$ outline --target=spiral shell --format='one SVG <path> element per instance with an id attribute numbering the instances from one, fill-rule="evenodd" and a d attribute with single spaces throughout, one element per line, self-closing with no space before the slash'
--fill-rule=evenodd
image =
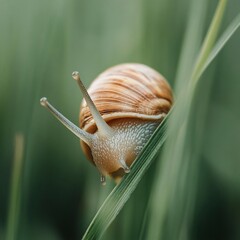
<path id="1" fill-rule="evenodd" d="M 108 69 L 98 76 L 92 83 L 88 90 L 88 92 L 104 120 L 108 123 L 113 119 L 128 118 L 135 118 L 147 120 L 153 120 L 160 119 L 164 113 L 167 114 L 171 107 L 173 99 L 170 86 L 161 74 L 146 65 L 128 63 L 130 64 L 121 64 Z M 97 128 L 86 102 L 83 99 L 80 112 L 80 128 L 90 133 L 94 133 Z M 88 146 L 83 142 L 81 142 L 84 151 L 90 160 L 93 160 Z"/>

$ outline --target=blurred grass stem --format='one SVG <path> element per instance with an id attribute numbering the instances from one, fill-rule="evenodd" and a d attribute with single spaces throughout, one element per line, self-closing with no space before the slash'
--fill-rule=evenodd
<path id="1" fill-rule="evenodd" d="M 8 219 L 7 226 L 6 240 L 15 240 L 17 237 L 19 218 L 20 195 L 21 181 L 21 177 L 23 162 L 24 143 L 24 139 L 23 134 L 22 134 L 19 133 L 15 135 L 15 148 L 13 166 L 12 176 L 11 183 L 11 187 L 9 201 Z"/>

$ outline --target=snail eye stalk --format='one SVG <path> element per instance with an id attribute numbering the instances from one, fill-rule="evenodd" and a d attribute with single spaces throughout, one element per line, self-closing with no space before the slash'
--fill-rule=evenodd
<path id="1" fill-rule="evenodd" d="M 67 128 L 79 138 L 84 141 L 84 142 L 90 146 L 93 140 L 93 135 L 79 128 L 64 116 L 56 109 L 49 103 L 46 97 L 44 97 L 40 99 L 40 104 L 47 109 Z"/>
<path id="2" fill-rule="evenodd" d="M 80 76 L 78 72 L 76 71 L 75 70 L 72 74 L 73 79 L 76 80 L 79 86 L 85 100 L 96 123 L 98 130 L 100 134 L 108 136 L 109 135 L 111 136 L 113 131 L 110 126 L 106 123 L 97 109 L 94 103 L 88 93 L 80 78 Z"/>

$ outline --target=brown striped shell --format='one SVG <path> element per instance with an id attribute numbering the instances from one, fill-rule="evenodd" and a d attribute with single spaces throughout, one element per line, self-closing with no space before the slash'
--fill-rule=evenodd
<path id="1" fill-rule="evenodd" d="M 162 75 L 148 66 L 141 64 L 130 63 L 128 64 L 121 64 L 108 69 L 98 76 L 92 83 L 88 90 L 88 92 L 100 113 L 105 121 L 109 122 L 114 119 L 127 118 L 137 118 L 147 120 L 156 120 L 164 113 L 168 113 L 171 107 L 173 100 L 171 89 L 169 85 Z M 92 116 L 86 103 L 83 99 L 80 112 L 80 128 L 90 133 L 94 133 L 97 128 Z M 92 160 L 91 153 L 89 147 L 83 142 L 81 142 L 84 151 L 91 162 Z"/>

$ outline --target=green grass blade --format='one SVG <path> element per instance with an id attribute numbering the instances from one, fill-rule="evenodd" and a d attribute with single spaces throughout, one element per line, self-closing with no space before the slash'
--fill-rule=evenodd
<path id="1" fill-rule="evenodd" d="M 147 239 L 167 239 L 163 234 L 164 225 L 167 215 L 172 224 L 168 230 L 169 239 L 187 239 L 188 233 L 188 225 L 183 223 L 188 221 L 191 217 L 190 214 L 182 210 L 186 209 L 186 204 L 191 207 L 195 197 L 186 191 L 186 187 L 191 179 L 189 176 L 194 174 L 190 170 L 196 170 L 197 163 L 193 157 L 193 155 L 197 153 L 192 154 L 189 148 L 191 145 L 188 129 L 190 125 L 190 114 L 196 88 L 200 71 L 205 64 L 213 47 L 219 30 L 227 0 L 221 0 L 219 3 L 205 39 L 202 46 L 187 86 L 184 90 L 177 93 L 178 99 L 175 110 L 169 120 L 169 137 L 162 156 L 162 164 L 158 166 L 158 176 L 155 182 L 151 199 L 150 218 Z M 192 184 L 196 184 L 194 180 Z M 188 219 L 184 219 L 186 215 Z M 183 194 L 185 191 L 186 195 Z"/>
<path id="2" fill-rule="evenodd" d="M 204 41 L 194 68 L 193 70 L 192 77 L 193 81 L 189 82 L 195 85 L 195 81 L 197 81 L 199 74 L 200 73 L 202 68 L 205 64 L 209 55 L 212 50 L 214 44 L 216 40 L 218 32 L 220 27 L 224 12 L 226 6 L 227 0 L 220 0 L 218 5 L 214 16 L 210 26 L 208 32 Z"/>
<path id="3" fill-rule="evenodd" d="M 11 183 L 10 201 L 8 216 L 8 218 L 6 240 L 13 240 L 17 238 L 19 215 L 20 197 L 21 177 L 23 161 L 24 141 L 23 135 L 21 134 L 16 134 L 15 141 L 15 152 L 14 156 L 13 169 Z"/>
<path id="4" fill-rule="evenodd" d="M 143 150 L 142 154 L 138 158 L 134 163 L 129 174 L 125 175 L 119 185 L 117 185 L 109 195 L 100 208 L 90 224 L 83 237 L 83 239 L 96 239 L 100 238 L 118 214 L 126 202 L 128 200 L 150 165 L 152 161 L 156 156 L 160 148 L 164 142 L 166 138 L 166 131 L 167 121 L 169 114 L 168 115 L 161 124 L 155 132 Z"/>
<path id="5" fill-rule="evenodd" d="M 240 14 L 238 14 L 235 18 L 230 24 L 218 40 L 208 57 L 205 63 L 199 71 L 199 73 L 197 77 L 198 80 L 204 72 L 211 63 L 222 49 L 228 41 L 237 30 L 240 26 Z"/>

